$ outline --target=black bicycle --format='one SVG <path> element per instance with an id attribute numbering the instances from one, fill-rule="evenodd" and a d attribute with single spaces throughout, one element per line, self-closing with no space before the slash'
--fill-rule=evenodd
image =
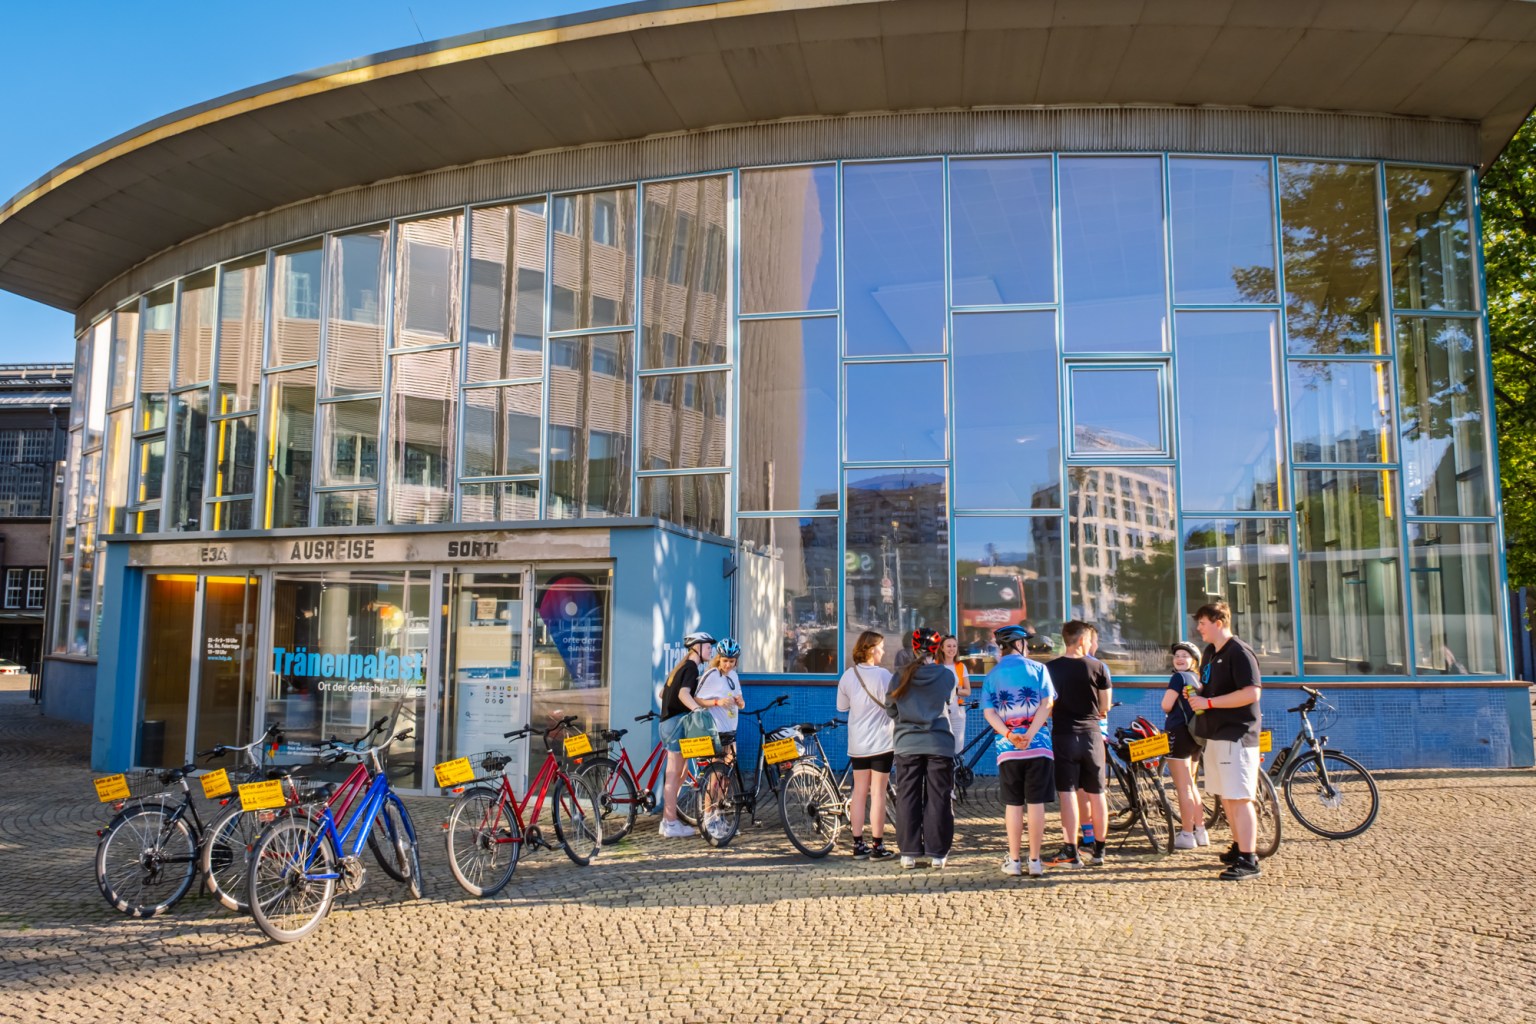
<path id="1" fill-rule="evenodd" d="M 955 798 L 957 803 L 965 803 L 969 787 L 974 783 L 976 775 L 976 767 L 992 746 L 997 737 L 996 733 L 990 729 L 986 729 L 970 740 L 953 758 Z M 980 700 L 970 700 L 963 706 L 968 710 L 974 710 L 980 707 Z"/>
<path id="2" fill-rule="evenodd" d="M 1176 833 L 1174 814 L 1161 780 L 1161 760 L 1156 758 L 1136 761 L 1131 758 L 1130 743 L 1135 738 L 1123 728 L 1116 728 L 1112 741 L 1105 743 L 1107 780 L 1106 797 L 1109 804 L 1109 831 L 1129 833 L 1138 824 L 1155 854 L 1164 855 L 1173 852 Z"/>
<path id="3" fill-rule="evenodd" d="M 1300 728 L 1289 747 L 1281 751 L 1267 770 L 1267 777 L 1278 782 L 1290 811 L 1299 823 L 1319 836 L 1339 840 L 1358 836 L 1373 824 L 1379 814 L 1380 800 L 1377 784 L 1367 769 L 1351 757 L 1327 747 L 1327 735 L 1318 736 L 1318 731 L 1330 727 L 1337 715 L 1337 709 L 1314 688 L 1301 686 L 1308 699 L 1287 711 L 1301 715 Z M 1315 727 L 1310 715 L 1317 711 L 1321 720 Z M 1309 750 L 1301 753 L 1304 744 Z"/>

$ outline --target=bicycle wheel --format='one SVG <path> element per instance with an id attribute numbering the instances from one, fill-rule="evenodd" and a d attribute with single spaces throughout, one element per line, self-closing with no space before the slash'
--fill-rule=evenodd
<path id="1" fill-rule="evenodd" d="M 786 834 L 792 843 L 802 854 L 812 858 L 825 857 L 833 848 L 843 823 L 843 803 L 832 780 L 820 764 L 799 764 L 786 777 L 779 794 L 780 811 Z"/>
<path id="2" fill-rule="evenodd" d="M 1126 775 L 1126 771 L 1115 758 L 1111 757 L 1106 762 L 1108 776 L 1105 794 L 1108 807 L 1108 827 L 1111 832 L 1124 831 L 1129 829 L 1136 819 L 1136 804 L 1132 791 L 1133 785 Z"/>
<path id="3" fill-rule="evenodd" d="M 1255 854 L 1260 860 L 1274 854 L 1280 846 L 1282 834 L 1282 825 L 1279 800 L 1273 782 L 1261 769 L 1255 803 L 1257 827 L 1255 842 Z"/>
<path id="4" fill-rule="evenodd" d="M 248 912 L 247 888 L 249 856 L 262 829 L 257 814 L 244 812 L 238 801 L 232 801 L 210 825 L 198 855 L 198 867 L 205 879 L 208 890 L 224 907 L 241 913 Z"/>
<path id="5" fill-rule="evenodd" d="M 335 899 L 336 877 L 317 878 L 312 875 L 335 875 L 337 868 L 335 855 L 329 841 L 309 818 L 288 816 L 278 819 L 263 831 L 252 852 L 247 887 L 252 915 L 261 930 L 275 942 L 293 942 L 310 934 L 328 914 Z"/>
<path id="6" fill-rule="evenodd" d="M 677 799 L 678 818 L 688 825 L 698 827 L 698 818 L 697 769 L 693 759 L 685 759 L 682 777 Z"/>
<path id="7" fill-rule="evenodd" d="M 699 777 L 698 789 L 700 832 L 707 844 L 721 849 L 730 843 L 739 830 L 741 811 L 740 791 L 733 771 L 724 762 L 714 762 L 707 765 Z"/>
<path id="8" fill-rule="evenodd" d="M 1353 759 L 1334 750 L 1314 750 L 1293 762 L 1286 770 L 1283 785 L 1286 802 L 1293 816 L 1307 829 L 1325 838 L 1339 840 L 1357 836 L 1370 827 L 1378 817 L 1380 804 L 1378 787 L 1368 770 Z"/>
<path id="9" fill-rule="evenodd" d="M 635 781 L 616 761 L 608 757 L 585 758 L 576 774 L 587 780 L 597 795 L 601 814 L 604 843 L 611 846 L 626 837 L 635 825 L 639 804 Z"/>
<path id="10" fill-rule="evenodd" d="M 552 816 L 555 835 L 570 859 L 578 865 L 585 866 L 600 852 L 602 844 L 602 826 L 599 800 L 591 786 L 585 779 L 561 775 L 552 797 Z"/>
<path id="11" fill-rule="evenodd" d="M 1176 831 L 1173 813 L 1161 780 L 1145 765 L 1137 765 L 1131 770 L 1137 795 L 1138 815 L 1142 830 L 1151 845 L 1154 854 L 1164 855 L 1172 852 Z"/>
<path id="12" fill-rule="evenodd" d="M 523 839 L 518 820 L 511 807 L 499 797 L 498 791 L 487 787 L 476 787 L 466 791 L 455 801 L 447 820 L 445 834 L 450 869 L 456 881 L 471 895 L 483 897 L 496 895 L 509 882 L 517 866 Z"/>
<path id="13" fill-rule="evenodd" d="M 390 793 L 382 804 L 370 831 L 368 840 L 374 856 L 387 875 L 398 882 L 407 885 L 414 898 L 421 898 L 423 892 L 417 840 L 413 823 L 403 804 L 395 794 Z"/>
<path id="14" fill-rule="evenodd" d="M 124 915 L 137 918 L 154 917 L 175 905 L 191 889 L 197 870 L 197 843 L 187 822 L 179 818 L 172 820 L 173 808 L 157 803 L 144 803 L 127 809 L 114 819 L 98 843 L 95 866 L 98 885 L 107 902 Z"/>

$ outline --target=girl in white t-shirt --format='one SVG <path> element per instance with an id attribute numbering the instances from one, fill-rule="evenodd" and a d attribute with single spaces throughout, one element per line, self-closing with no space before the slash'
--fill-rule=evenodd
<path id="1" fill-rule="evenodd" d="M 737 729 L 738 710 L 745 706 L 740 683 L 736 671 L 740 650 L 738 642 L 727 636 L 716 645 L 716 654 L 710 664 L 701 674 L 694 695 L 700 706 L 709 710 L 719 735 L 722 757 L 730 750 L 734 742 Z"/>
<path id="2" fill-rule="evenodd" d="M 892 676 L 880 665 L 884 652 L 884 638 L 880 633 L 866 630 L 860 635 L 853 652 L 852 665 L 839 680 L 836 710 L 848 713 L 848 748 L 854 776 L 851 815 L 855 858 L 884 859 L 893 855 L 883 846 L 887 784 L 893 762 L 894 724 L 884 708 Z M 867 803 L 873 841 L 867 844 L 862 834 Z"/>

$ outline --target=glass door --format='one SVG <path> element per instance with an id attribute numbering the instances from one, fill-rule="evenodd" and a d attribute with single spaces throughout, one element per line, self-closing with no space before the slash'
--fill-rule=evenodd
<path id="1" fill-rule="evenodd" d="M 455 572 L 445 577 L 443 639 L 447 669 L 443 678 L 439 736 L 439 762 L 498 750 L 513 754 L 513 785 L 520 790 L 525 783 L 525 760 L 503 735 L 528 723 L 530 693 L 526 673 L 529 610 L 525 601 L 527 570 L 512 572 Z"/>
<path id="2" fill-rule="evenodd" d="M 207 576 L 202 578 L 200 640 L 192 656 L 197 665 L 194 702 L 195 712 L 188 752 L 220 745 L 242 745 L 250 741 L 254 700 L 259 583 L 255 576 Z"/>
<path id="3" fill-rule="evenodd" d="M 534 606 L 530 722 L 544 728 L 571 714 L 577 716 L 576 728 L 591 735 L 610 727 L 610 646 L 606 641 L 611 618 L 612 568 L 538 568 L 534 575 Z M 536 743 L 529 748 L 529 757 L 535 764 L 545 756 L 542 744 Z"/>
<path id="4" fill-rule="evenodd" d="M 199 580 L 194 574 L 156 574 L 147 577 L 144 647 L 138 715 L 139 729 L 134 761 L 139 767 L 159 768 L 184 765 L 188 747 L 188 722 L 194 660 L 193 638 L 197 633 L 196 617 Z"/>

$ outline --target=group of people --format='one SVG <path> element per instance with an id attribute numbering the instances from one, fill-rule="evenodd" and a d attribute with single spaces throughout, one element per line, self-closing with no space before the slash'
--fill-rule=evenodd
<path id="1" fill-rule="evenodd" d="M 1061 630 L 1065 653 L 1043 664 L 1027 657 L 1028 628 L 1009 624 L 994 631 L 998 660 L 982 681 L 980 707 L 992 732 L 1005 815 L 1004 874 L 1042 876 L 1047 866 L 1104 864 L 1108 829 L 1106 746 L 1113 685 L 1108 667 L 1095 657 L 1099 631 L 1090 623 L 1070 620 Z M 954 637 L 919 628 L 911 634 L 910 658 L 893 673 L 883 668 L 885 637 L 865 630 L 855 643 L 850 666 L 838 682 L 836 707 L 848 716 L 848 748 L 854 779 L 852 807 L 853 857 L 880 860 L 895 856 L 884 847 L 887 779 L 895 777 L 898 851 L 903 869 L 944 868 L 954 840 L 954 760 L 964 741 L 965 703 L 972 689 Z M 1206 787 L 1221 800 L 1235 840 L 1222 857 L 1222 880 L 1245 880 L 1261 874 L 1256 855 L 1261 676 L 1253 650 L 1231 632 L 1230 609 L 1218 600 L 1195 611 L 1193 623 L 1205 647 L 1181 639 L 1171 644 L 1173 671 L 1161 703 L 1170 744 L 1168 758 L 1182 825 L 1173 845 L 1184 850 L 1208 846 L 1193 759 L 1202 756 Z M 734 741 L 737 711 L 745 705 L 735 668 L 741 650 L 735 641 L 695 632 L 684 639 L 686 655 L 670 675 L 662 693 L 661 732 L 668 754 L 661 835 L 671 837 L 695 834 L 675 813 L 684 760 L 679 748 L 689 714 L 708 710 L 724 748 Z M 1047 804 L 1059 797 L 1063 844 L 1052 856 L 1043 856 Z"/>

